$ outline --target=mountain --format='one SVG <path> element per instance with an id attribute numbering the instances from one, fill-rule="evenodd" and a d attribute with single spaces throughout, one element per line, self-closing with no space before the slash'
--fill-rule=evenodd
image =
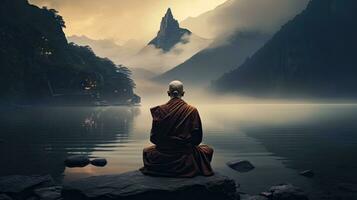
<path id="1" fill-rule="evenodd" d="M 273 96 L 286 96 L 343 97 L 357 97 L 357 63 L 355 51 L 357 44 L 357 11 L 357 1 L 353 0 L 312 0 L 304 11 L 286 24 L 278 31 L 270 41 L 243 64 L 232 72 L 226 74 L 213 84 L 216 89 L 220 91 L 245 93 L 250 95 Z"/>
<path id="2" fill-rule="evenodd" d="M 165 52 L 167 52 L 178 43 L 187 43 L 187 41 L 183 39 L 184 34 L 185 35 L 191 35 L 190 31 L 186 29 L 180 28 L 177 20 L 175 20 L 173 16 L 170 8 L 169 7 L 165 15 L 162 19 L 160 27 L 160 29 L 157 35 L 154 39 L 150 41 L 148 45 L 153 45 L 157 48 L 161 49 Z"/>
<path id="3" fill-rule="evenodd" d="M 262 47 L 281 26 L 300 12 L 306 7 L 308 0 L 263 0 L 228 0 L 214 9 L 206 12 L 196 17 L 190 17 L 180 23 L 189 28 L 194 33 L 210 38 L 214 38 L 212 44 L 205 49 L 197 53 L 187 60 L 161 75 L 154 80 L 166 82 L 173 79 L 178 79 L 196 84 L 202 84 L 207 85 L 213 80 L 217 79 L 227 72 L 234 69 L 243 63 L 249 57 Z"/>
<path id="4" fill-rule="evenodd" d="M 72 35 L 67 38 L 69 42 L 72 42 L 79 45 L 84 46 L 90 46 L 97 55 L 101 57 L 106 57 L 113 61 L 113 62 L 118 64 L 124 62 L 129 59 L 134 55 L 142 48 L 142 44 L 134 40 L 130 40 L 127 42 L 121 45 L 116 44 L 116 42 L 112 40 L 106 39 L 99 40 L 93 39 L 92 39 L 84 35 L 79 36 L 77 35 Z"/>
<path id="5" fill-rule="evenodd" d="M 195 17 L 190 17 L 180 22 L 181 26 L 188 28 L 192 32 L 205 38 L 215 38 L 221 35 L 233 33 L 236 31 L 254 31 L 272 34 L 276 32 L 282 25 L 306 8 L 306 6 L 309 0 L 242 0 L 228 0 L 211 10 L 203 13 Z"/>
<path id="6" fill-rule="evenodd" d="M 265 43 L 270 37 L 271 35 L 254 32 L 240 32 L 232 36 L 226 41 L 217 40 L 214 42 L 207 48 L 199 52 L 181 64 L 153 79 L 159 82 L 167 82 L 171 80 L 178 79 L 187 82 L 197 84 L 207 84 L 223 75 L 226 72 L 233 69 L 242 63 Z"/>
<path id="7" fill-rule="evenodd" d="M 1 103 L 18 103 L 25 104 L 57 102 L 85 103 L 92 102 L 96 100 L 104 100 L 124 103 L 139 98 L 133 93 L 134 83 L 130 76 L 130 72 L 126 67 L 117 66 L 110 60 L 97 57 L 89 47 L 83 47 L 68 42 L 62 29 L 65 27 L 65 23 L 60 15 L 53 9 L 49 9 L 45 7 L 41 9 L 28 3 L 27 0 L 1 0 L 0 5 L 0 94 Z"/>

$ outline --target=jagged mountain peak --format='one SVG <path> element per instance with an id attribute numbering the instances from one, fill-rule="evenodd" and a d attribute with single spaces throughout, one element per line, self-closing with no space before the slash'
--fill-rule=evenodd
<path id="1" fill-rule="evenodd" d="M 157 48 L 159 48 L 166 52 L 168 51 L 178 43 L 180 42 L 183 43 L 188 42 L 182 39 L 182 37 L 186 34 L 191 34 L 191 31 L 190 31 L 186 29 L 180 28 L 178 21 L 175 19 L 170 8 L 168 8 L 166 13 L 162 19 L 161 22 L 160 29 L 156 37 L 151 41 L 150 41 L 148 45 L 153 45 Z"/>

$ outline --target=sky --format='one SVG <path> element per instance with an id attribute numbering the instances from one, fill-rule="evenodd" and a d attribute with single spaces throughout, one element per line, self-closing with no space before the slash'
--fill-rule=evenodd
<path id="1" fill-rule="evenodd" d="M 218 44 L 225 44 L 230 35 L 238 31 L 254 31 L 267 32 L 271 35 L 285 23 L 305 8 L 309 0 L 28 0 L 32 3 L 41 7 L 45 6 L 56 9 L 64 18 L 67 28 L 63 30 L 70 41 L 82 45 L 90 45 L 97 55 L 110 58 L 117 64 L 122 64 L 131 68 L 143 68 L 152 72 L 161 73 L 171 69 L 183 62 L 206 47 L 212 48 L 211 43 Z M 187 39 L 191 42 L 185 44 L 178 44 L 169 52 L 165 53 L 157 49 L 145 46 L 156 36 L 159 29 L 161 20 L 169 6 L 174 16 L 180 23 L 181 27 L 190 29 L 194 34 Z M 146 49 L 145 53 L 139 53 L 144 48 Z M 70 37 L 74 35 L 78 37 Z"/>
<path id="2" fill-rule="evenodd" d="M 85 35 L 90 38 L 95 39 L 110 39 L 116 41 L 119 45 L 133 39 L 135 40 L 146 41 L 151 40 L 156 34 L 159 29 L 161 19 L 164 15 L 168 7 L 172 9 L 174 16 L 177 20 L 181 21 L 189 17 L 194 17 L 213 9 L 227 0 L 30 0 L 30 2 L 41 7 L 46 6 L 58 10 L 64 18 L 67 27 L 65 30 L 67 36 L 76 35 Z"/>

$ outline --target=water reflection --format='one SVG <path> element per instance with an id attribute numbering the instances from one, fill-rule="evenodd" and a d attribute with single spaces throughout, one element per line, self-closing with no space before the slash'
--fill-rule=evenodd
<path id="1" fill-rule="evenodd" d="M 259 141 L 266 147 L 268 151 L 282 158 L 284 165 L 297 171 L 308 169 L 314 170 L 316 175 L 311 181 L 315 182 L 315 185 L 320 185 L 326 193 L 327 191 L 333 194 L 336 198 L 345 199 L 346 191 L 340 189 L 341 184 L 348 184 L 356 190 L 357 186 L 357 163 L 355 159 L 357 152 L 357 105 L 320 105 L 318 110 L 314 113 L 315 117 L 307 120 L 294 123 L 276 124 L 258 124 L 254 126 L 246 127 L 242 129 L 249 137 L 253 137 Z"/>
<path id="2" fill-rule="evenodd" d="M 333 190 L 341 182 L 356 183 L 357 177 L 357 165 L 355 159 L 357 152 L 357 105 L 317 105 L 241 104 L 201 105 L 196 106 L 200 112 L 203 124 L 204 134 L 204 141 L 215 149 L 213 163 L 213 168 L 217 171 L 233 178 L 240 183 L 244 192 L 257 193 L 267 189 L 270 185 L 288 182 L 301 186 L 308 192 L 324 192 Z M 43 174 L 50 173 L 59 181 L 68 181 L 81 177 L 103 174 L 119 173 L 130 170 L 138 169 L 142 164 L 142 148 L 149 145 L 149 132 L 151 124 L 151 116 L 149 110 L 149 104 L 140 108 L 118 107 L 77 107 L 29 108 L 13 111 L 0 111 L 0 140 L 5 140 L 5 143 L 0 143 L 0 156 L 2 161 L 0 175 L 15 174 Z M 69 154 L 87 154 L 93 157 L 106 157 L 109 164 L 103 168 L 88 166 L 84 168 L 64 168 L 63 161 Z M 224 163 L 237 159 L 248 159 L 257 167 L 252 171 L 247 173 L 239 173 L 228 168 Z M 300 176 L 298 171 L 312 168 L 316 173 L 316 178 L 310 179 Z"/>
<path id="3" fill-rule="evenodd" d="M 0 123 L 1 132 L 0 139 L 5 140 L 0 146 L 0 154 L 2 162 L 7 164 L 2 164 L 1 168 L 0 175 L 21 174 L 51 174 L 58 181 L 62 181 L 65 169 L 63 161 L 68 155 L 75 154 L 85 154 L 91 156 L 97 156 L 96 153 L 103 151 L 112 151 L 116 146 L 127 143 L 130 139 L 130 135 L 132 132 L 134 118 L 140 113 L 139 108 L 135 107 L 37 107 L 14 110 L 2 111 L 0 115 Z"/>

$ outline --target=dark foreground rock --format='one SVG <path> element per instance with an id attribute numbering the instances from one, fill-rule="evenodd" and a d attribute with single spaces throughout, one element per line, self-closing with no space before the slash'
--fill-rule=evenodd
<path id="1" fill-rule="evenodd" d="M 269 200 L 268 198 L 260 195 L 241 195 L 240 198 L 240 200 Z"/>
<path id="2" fill-rule="evenodd" d="M 236 187 L 234 180 L 218 174 L 210 177 L 204 177 L 200 176 L 193 178 L 176 178 L 156 177 L 144 176 L 140 171 L 135 171 L 117 175 L 111 175 L 91 177 L 72 182 L 64 186 L 62 194 L 64 199 L 68 200 L 73 199 L 79 200 L 90 199 L 95 199 L 108 200 L 112 199 L 139 200 L 195 200 L 199 199 L 212 200 L 231 200 L 235 199 Z"/>
<path id="3" fill-rule="evenodd" d="M 42 200 L 57 200 L 61 199 L 62 186 L 54 186 L 52 187 L 48 187 L 36 189 L 34 192 L 38 198 L 39 197 Z"/>
<path id="4" fill-rule="evenodd" d="M 270 193 L 269 198 L 269 199 L 274 200 L 308 200 L 308 197 L 306 193 L 301 189 L 297 187 L 290 184 L 283 184 L 275 186 L 274 186 L 270 188 L 269 193 Z"/>
<path id="5" fill-rule="evenodd" d="M 7 195 L 3 194 L 0 194 L 0 200 L 12 200 L 12 198 Z"/>
<path id="6" fill-rule="evenodd" d="M 227 163 L 228 166 L 233 169 L 239 172 L 247 172 L 253 170 L 255 168 L 249 161 L 245 160 L 238 160 L 236 161 L 231 161 Z"/>
<path id="7" fill-rule="evenodd" d="M 90 163 L 95 166 L 99 167 L 103 167 L 107 164 L 107 160 L 103 158 L 97 158 L 92 160 L 91 159 Z"/>
<path id="8" fill-rule="evenodd" d="M 28 176 L 14 175 L 12 176 L 8 176 L 0 177 L 0 194 L 6 194 L 6 195 L 15 199 L 24 199 L 29 196 L 33 195 L 33 190 L 37 189 L 38 188 L 54 186 L 54 182 L 50 175 L 42 176 L 38 176 L 36 175 L 32 176 Z"/>
<path id="9" fill-rule="evenodd" d="M 313 171 L 311 170 L 304 170 L 306 171 L 301 171 L 299 174 L 303 176 L 311 178 L 315 175 Z"/>
<path id="10" fill-rule="evenodd" d="M 65 161 L 64 162 L 66 166 L 71 168 L 74 167 L 83 167 L 87 166 L 90 162 L 90 160 L 88 156 L 82 155 L 73 155 L 75 156 L 71 156 L 67 157 Z"/>

